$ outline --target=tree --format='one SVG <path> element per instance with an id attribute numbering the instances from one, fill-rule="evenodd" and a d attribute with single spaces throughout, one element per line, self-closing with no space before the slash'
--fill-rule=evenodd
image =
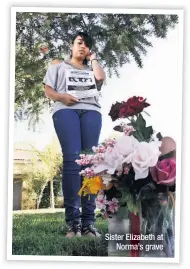
<path id="1" fill-rule="evenodd" d="M 22 173 L 23 171 L 23 178 L 25 183 L 27 183 L 27 186 L 25 190 L 27 192 L 28 198 L 29 199 L 31 198 L 36 200 L 36 206 L 38 210 L 40 205 L 40 204 L 43 194 L 43 192 L 49 180 L 47 168 L 48 167 L 44 166 L 40 159 L 36 156 L 31 159 L 31 163 L 24 167 Z"/>
<path id="2" fill-rule="evenodd" d="M 43 192 L 48 182 L 50 182 L 50 208 L 55 208 L 54 194 L 53 181 L 59 170 L 62 162 L 61 154 L 59 153 L 58 148 L 59 146 L 57 141 L 53 144 L 47 145 L 44 151 L 40 151 L 34 148 L 33 149 L 34 154 L 35 152 L 35 157 L 32 158 L 31 164 L 24 168 L 23 173 L 24 171 L 24 179 L 27 180 L 28 184 L 33 190 L 36 195 L 37 203 L 37 208 L 39 208 L 40 204 L 43 194 Z"/>
<path id="3" fill-rule="evenodd" d="M 38 155 L 40 159 L 46 167 L 47 168 L 46 175 L 49 179 L 50 183 L 50 208 L 54 208 L 55 206 L 54 194 L 53 181 L 60 167 L 62 160 L 60 153 L 58 153 L 58 143 L 57 143 L 53 145 L 47 145 L 44 151 L 43 152 L 39 152 L 38 150 Z"/>
<path id="4" fill-rule="evenodd" d="M 152 46 L 149 37 L 154 35 L 158 38 L 165 38 L 169 28 L 174 27 L 178 21 L 178 15 L 162 15 L 140 14 L 116 14 L 80 13 L 30 13 L 17 13 L 16 20 L 16 79 L 15 102 L 15 119 L 20 119 L 24 117 L 32 119 L 35 117 L 34 123 L 39 120 L 39 115 L 45 105 L 50 105 L 44 95 L 42 83 L 48 61 L 47 56 L 42 57 L 39 52 L 39 44 L 46 42 L 49 47 L 49 59 L 62 58 L 66 55 L 70 55 L 71 40 L 78 31 L 86 31 L 91 34 L 96 43 L 94 43 L 93 48 L 96 52 L 99 60 L 104 67 L 110 77 L 114 74 L 119 76 L 119 68 L 125 64 L 130 62 L 132 56 L 140 68 L 143 68 L 142 55 L 146 55 L 148 47 Z"/>
<path id="5" fill-rule="evenodd" d="M 16 47 L 16 63 L 15 70 L 16 74 L 15 87 L 15 120 L 21 120 L 28 119 L 30 128 L 31 126 L 35 127 L 35 123 L 40 121 L 39 120 L 44 108 L 49 105 L 49 100 L 45 97 L 42 85 L 42 80 L 46 70 L 46 66 L 44 61 L 39 58 L 39 52 L 36 47 L 31 55 L 29 54 L 26 47 L 18 45 Z"/>

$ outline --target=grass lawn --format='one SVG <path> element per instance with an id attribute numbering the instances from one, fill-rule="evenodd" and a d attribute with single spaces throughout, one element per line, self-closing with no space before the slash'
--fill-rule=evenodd
<path id="1" fill-rule="evenodd" d="M 64 213 L 60 212 L 54 213 L 20 214 L 13 214 L 13 232 L 12 241 L 13 255 L 36 255 L 71 256 L 108 256 L 107 250 L 108 242 L 104 238 L 104 234 L 107 233 L 107 221 L 98 218 L 95 225 L 98 230 L 103 234 L 102 238 L 94 238 L 84 237 L 68 239 L 64 237 L 66 233 L 66 227 L 64 221 Z"/>

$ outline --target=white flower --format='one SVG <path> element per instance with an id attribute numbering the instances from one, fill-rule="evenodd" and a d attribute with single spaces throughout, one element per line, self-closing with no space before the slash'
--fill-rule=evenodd
<path id="1" fill-rule="evenodd" d="M 105 174 L 102 176 L 103 184 L 105 184 L 107 186 L 110 182 L 112 179 L 112 178 L 109 174 Z"/>
<path id="2" fill-rule="evenodd" d="M 118 152 L 125 157 L 126 156 L 127 156 L 131 153 L 133 152 L 134 148 L 137 144 L 139 144 L 138 140 L 133 136 L 121 136 L 116 143 L 114 148 L 117 149 Z"/>
<path id="3" fill-rule="evenodd" d="M 108 174 L 114 174 L 115 170 L 117 169 L 121 170 L 122 168 L 122 164 L 123 156 L 114 148 L 108 148 L 106 152 L 105 151 L 104 161 L 96 166 L 94 169 L 95 174 L 105 171 L 107 171 Z"/>
<path id="4" fill-rule="evenodd" d="M 114 174 L 114 173 L 116 170 L 120 172 L 121 172 L 123 168 L 122 167 L 123 159 L 134 151 L 135 146 L 139 143 L 137 139 L 136 139 L 132 136 L 123 136 L 119 138 L 114 146 L 115 147 L 108 147 L 105 153 L 104 157 L 104 161 L 103 161 L 97 165 L 96 166 L 94 169 L 95 174 L 105 171 L 107 171 L 108 174 Z"/>
<path id="5" fill-rule="evenodd" d="M 123 160 L 123 163 L 132 163 L 133 168 L 135 172 L 135 180 L 145 178 L 148 176 L 149 168 L 155 166 L 158 160 L 160 153 L 159 149 L 160 143 L 156 141 L 154 141 L 149 143 L 145 142 L 141 142 L 137 144 L 133 152 Z"/>

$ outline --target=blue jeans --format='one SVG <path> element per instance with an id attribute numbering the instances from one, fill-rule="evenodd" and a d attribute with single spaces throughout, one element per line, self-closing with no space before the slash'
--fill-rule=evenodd
<path id="1" fill-rule="evenodd" d="M 95 202 L 95 195 L 85 196 L 79 197 L 78 192 L 82 185 L 82 178 L 78 173 L 84 168 L 78 165 L 74 160 L 79 159 L 79 155 L 82 151 L 86 150 L 98 145 L 99 138 L 102 124 L 102 117 L 100 113 L 96 111 L 91 110 L 67 109 L 62 109 L 54 113 L 53 118 L 54 126 L 62 149 L 63 157 L 63 172 L 62 185 L 64 200 L 66 223 L 68 223 L 81 220 L 83 225 L 93 224 L 95 220 L 95 214 L 94 212 L 96 207 Z M 82 210 L 81 214 L 79 208 L 81 204 Z"/>

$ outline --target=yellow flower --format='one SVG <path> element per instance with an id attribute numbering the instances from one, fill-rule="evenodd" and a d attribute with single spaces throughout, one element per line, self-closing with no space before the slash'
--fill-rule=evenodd
<path id="1" fill-rule="evenodd" d="M 97 194 L 98 192 L 99 191 L 103 189 L 104 187 L 102 180 L 103 179 L 99 176 L 96 176 L 92 178 L 84 178 L 82 188 L 79 190 L 78 195 L 82 196 L 81 195 L 83 194 L 84 196 L 88 194 Z"/>

